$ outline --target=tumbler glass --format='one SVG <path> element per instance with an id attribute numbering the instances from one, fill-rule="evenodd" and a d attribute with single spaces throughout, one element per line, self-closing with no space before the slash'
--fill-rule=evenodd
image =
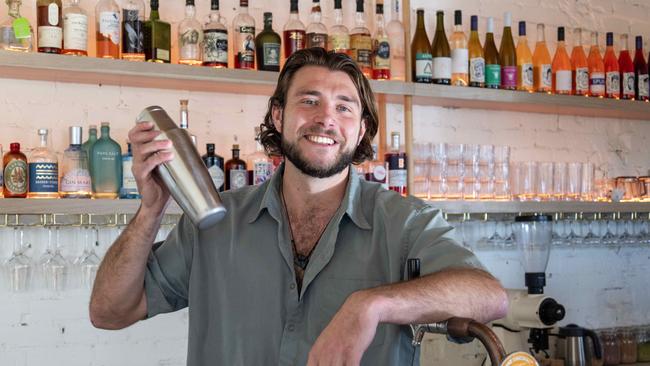
<path id="1" fill-rule="evenodd" d="M 447 158 L 446 143 L 433 143 L 431 146 L 431 156 L 429 174 L 429 198 L 432 200 L 441 200 L 445 198 L 447 173 Z"/>
<path id="2" fill-rule="evenodd" d="M 447 144 L 447 161 L 446 192 L 445 197 L 450 200 L 461 199 L 463 194 L 463 177 L 464 173 L 463 170 L 464 166 L 463 161 L 463 157 L 464 145 L 460 144 Z"/>
<path id="3" fill-rule="evenodd" d="M 463 180 L 464 184 L 463 195 L 463 200 L 477 200 L 479 197 L 479 158 L 480 146 L 473 144 L 466 144 L 464 148 L 463 157 L 463 169 L 464 173 Z"/>

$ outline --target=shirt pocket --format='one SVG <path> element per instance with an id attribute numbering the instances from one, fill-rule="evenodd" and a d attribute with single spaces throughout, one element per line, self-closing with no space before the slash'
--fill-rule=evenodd
<path id="1" fill-rule="evenodd" d="M 382 284 L 383 281 L 367 279 L 351 279 L 333 278 L 329 277 L 327 278 L 321 278 L 320 290 L 317 297 L 315 295 L 316 306 L 320 311 L 319 317 L 322 319 L 320 323 L 320 331 L 324 330 L 331 320 L 341 307 L 347 298 L 353 293 L 360 290 L 376 287 Z M 381 345 L 385 342 L 387 324 L 379 324 L 376 330 L 375 336 L 373 340 L 369 345 L 368 350 Z"/>

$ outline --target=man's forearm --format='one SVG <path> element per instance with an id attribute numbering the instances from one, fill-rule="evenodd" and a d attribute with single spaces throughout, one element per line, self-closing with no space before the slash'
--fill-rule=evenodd
<path id="1" fill-rule="evenodd" d="M 152 215 L 140 209 L 131 222 L 107 252 L 100 266 L 96 277 L 90 304 L 90 313 L 93 324 L 103 328 L 119 328 L 130 325 L 146 315 L 146 303 L 143 305 L 144 279 L 147 259 L 163 216 L 162 214 Z"/>
<path id="2" fill-rule="evenodd" d="M 474 269 L 457 268 L 440 271 L 414 280 L 366 290 L 355 294 L 363 299 L 371 311 L 375 312 L 380 323 L 402 324 L 428 323 L 446 320 L 451 317 L 466 317 L 482 322 L 486 322 L 504 317 L 507 311 L 508 302 L 506 293 L 498 281 L 485 271 Z"/>

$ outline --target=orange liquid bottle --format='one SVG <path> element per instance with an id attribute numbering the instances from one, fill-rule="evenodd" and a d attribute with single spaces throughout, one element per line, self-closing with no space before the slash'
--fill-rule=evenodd
<path id="1" fill-rule="evenodd" d="M 571 56 L 572 72 L 572 77 L 573 85 L 572 94 L 584 96 L 588 96 L 589 92 L 589 69 L 587 60 L 582 43 L 582 30 L 578 27 L 574 32 L 574 45 Z"/>
<path id="2" fill-rule="evenodd" d="M 526 23 L 523 21 L 519 21 L 519 37 L 516 50 L 517 66 L 517 90 L 527 91 L 530 92 L 534 91 L 533 68 L 532 54 L 528 45 L 528 42 L 526 34 Z"/>
<path id="3" fill-rule="evenodd" d="M 598 41 L 598 32 L 591 32 L 591 38 L 592 40 L 588 58 L 589 76 L 589 95 L 596 97 L 603 98 L 605 94 L 605 72 L 603 60 L 601 56 Z"/>
<path id="4" fill-rule="evenodd" d="M 552 77 L 553 93 L 558 94 L 571 94 L 572 86 L 572 65 L 565 46 L 565 27 L 558 27 L 558 42 L 552 65 Z"/>
<path id="5" fill-rule="evenodd" d="M 537 41 L 533 56 L 534 91 L 539 92 L 551 93 L 552 87 L 552 81 L 551 58 L 545 40 L 545 28 L 544 24 L 538 24 L 537 29 Z"/>
<path id="6" fill-rule="evenodd" d="M 619 64 L 613 46 L 613 33 L 609 31 L 606 35 L 606 39 L 607 45 L 604 57 L 605 81 L 605 96 L 608 98 L 620 99 L 620 77 Z"/>

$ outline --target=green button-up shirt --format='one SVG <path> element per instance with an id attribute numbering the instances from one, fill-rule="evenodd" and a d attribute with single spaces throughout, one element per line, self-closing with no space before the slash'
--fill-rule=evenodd
<path id="1" fill-rule="evenodd" d="M 405 277 L 405 263 L 408 258 L 420 258 L 422 274 L 431 273 L 450 266 L 481 267 L 476 257 L 454 241 L 452 228 L 447 224 L 438 210 L 415 198 L 407 198 L 358 177 L 352 168 L 342 203 L 329 223 L 313 252 L 305 273 L 300 295 L 294 274 L 293 255 L 288 226 L 279 192 L 283 169 L 279 168 L 270 180 L 261 185 L 222 193 L 221 198 L 228 211 L 224 219 L 212 228 L 200 231 L 184 216 L 164 242 L 155 245 L 148 259 L 145 283 L 148 317 L 189 307 L 188 366 L 223 365 L 233 366 L 266 365 L 305 365 L 312 345 L 349 295 L 358 290 L 403 281 Z M 380 324 L 373 341 L 363 356 L 361 365 L 388 366 L 418 364 L 419 354 L 411 345 L 411 333 L 409 327 L 390 324 Z"/>

